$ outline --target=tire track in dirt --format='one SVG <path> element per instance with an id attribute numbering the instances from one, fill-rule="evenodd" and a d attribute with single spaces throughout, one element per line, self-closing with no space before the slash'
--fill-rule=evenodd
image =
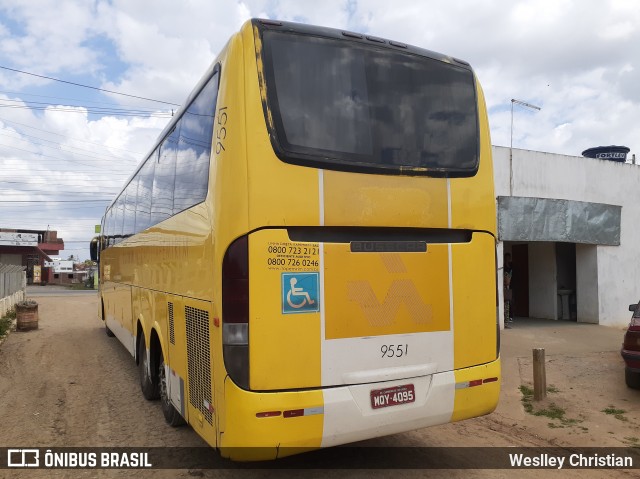
<path id="1" fill-rule="evenodd" d="M 138 383 L 136 366 L 132 357 L 116 339 L 105 337 L 103 323 L 96 318 L 97 300 L 95 296 L 39 298 L 40 330 L 23 333 L 13 332 L 0 348 L 0 444 L 7 447 L 156 446 L 206 446 L 190 427 L 172 428 L 165 424 L 159 403 L 143 400 Z M 509 372 L 507 359 L 503 361 L 503 392 L 498 410 L 491 415 L 466 421 L 371 440 L 362 444 L 378 447 L 413 446 L 535 446 L 566 445 L 567 441 L 550 433 L 544 421 L 522 412 L 516 388 L 528 374 L 512 357 L 514 373 Z M 356 477 L 366 479 L 407 477 L 498 478 L 555 476 L 573 478 L 602 477 L 602 471 L 500 471 L 482 470 L 412 471 L 408 470 L 346 471 L 323 470 L 319 471 L 303 471 L 305 477 Z M 135 477 L 172 478 L 203 477 L 207 478 L 300 477 L 300 471 L 245 470 L 181 471 L 135 471 Z M 593 385 L 602 378 L 594 371 L 597 366 L 604 371 L 614 371 L 615 365 L 597 364 L 612 360 L 611 353 L 590 358 L 591 371 L 579 372 L 578 357 L 556 363 L 563 366 L 547 372 L 557 383 L 567 376 L 576 386 L 585 379 Z M 62 470 L 0 471 L 0 478 L 29 477 L 132 477 L 132 471 L 101 470 L 75 471 Z M 638 477 L 635 473 L 610 470 L 606 475 L 613 478 Z M 621 388 L 611 387 L 617 397 L 627 397 Z M 598 396 L 606 393 L 608 386 L 598 383 Z M 477 454 L 470 448 L 470 455 Z"/>

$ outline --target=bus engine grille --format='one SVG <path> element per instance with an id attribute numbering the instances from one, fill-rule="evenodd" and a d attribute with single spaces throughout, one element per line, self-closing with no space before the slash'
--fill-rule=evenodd
<path id="1" fill-rule="evenodd" d="M 175 337 L 174 314 L 174 306 L 172 302 L 168 302 L 168 308 L 169 330 L 169 339 L 171 344 L 175 345 Z"/>
<path id="2" fill-rule="evenodd" d="M 187 353 L 189 392 L 189 400 L 192 406 L 199 410 L 206 419 L 208 423 L 212 425 L 213 402 L 212 404 L 210 345 L 209 312 L 187 306 L 185 306 Z"/>

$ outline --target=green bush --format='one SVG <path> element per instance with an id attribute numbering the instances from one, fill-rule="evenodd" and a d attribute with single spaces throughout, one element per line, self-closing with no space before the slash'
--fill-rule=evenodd
<path id="1" fill-rule="evenodd" d="M 9 313 L 0 319 L 0 337 L 2 337 L 6 335 L 9 330 L 11 326 L 12 319 L 15 318 L 15 313 L 14 311 L 10 311 Z"/>

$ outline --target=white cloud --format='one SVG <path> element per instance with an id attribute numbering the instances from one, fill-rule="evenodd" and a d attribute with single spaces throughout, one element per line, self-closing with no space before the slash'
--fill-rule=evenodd
<path id="1" fill-rule="evenodd" d="M 44 73 L 89 71 L 97 67 L 95 53 L 88 47 L 82 44 L 92 35 L 95 16 L 92 10 L 93 4 L 80 0 L 34 0 L 27 2 L 17 2 L 9 0 L 1 0 L 0 7 L 11 20 L 12 24 L 19 24 L 22 31 L 15 32 L 4 22 L 0 20 L 3 25 L 0 31 L 0 56 L 10 58 L 15 66 Z M 34 81 L 27 78 L 21 78 L 23 82 Z"/>
<path id="2" fill-rule="evenodd" d="M 112 4 L 102 3 L 98 9 L 100 22 L 104 26 L 103 31 L 117 46 L 121 59 L 131 66 L 122 78 L 106 82 L 104 87 L 147 97 L 152 97 L 178 103 L 182 102 L 215 58 L 228 39 L 249 17 L 248 7 L 242 2 L 216 2 L 197 0 L 184 4 L 168 0 L 154 2 L 154 8 L 150 9 L 142 2 L 116 1 Z"/>
<path id="3" fill-rule="evenodd" d="M 82 74 L 95 85 L 136 95 L 181 103 L 230 37 L 249 17 L 269 17 L 369 33 L 458 57 L 471 62 L 483 86 L 489 110 L 493 143 L 508 146 L 511 133 L 511 98 L 517 98 L 543 107 L 541 112 L 515 107 L 513 137 L 515 147 L 579 155 L 585 148 L 601 144 L 623 144 L 640 154 L 640 126 L 637 120 L 640 101 L 640 10 L 636 0 L 486 0 L 478 2 L 463 0 L 394 0 L 329 0 L 322 2 L 303 2 L 292 0 L 192 0 L 185 2 L 158 0 L 151 2 L 120 0 L 36 0 L 30 1 L 0 0 L 0 65 L 66 78 Z M 35 112 L 28 110 L 0 108 L 0 183 L 11 171 L 12 179 L 21 171 L 32 171 L 26 182 L 42 186 L 44 178 L 78 192 L 89 187 L 99 193 L 101 184 L 111 197 L 151 146 L 167 118 L 96 117 L 87 113 Z M 46 81 L 0 70 L 0 91 L 45 91 Z M 72 239 L 89 236 L 95 219 L 77 221 L 58 228 Z M 34 218 L 59 216 L 61 221 L 79 212 L 74 204 L 65 210 L 44 205 Z M 100 40 L 116 51 L 118 68 L 109 67 L 103 52 L 90 47 Z M 149 108 L 155 105 L 114 96 L 110 100 Z M 50 145 L 36 137 L 57 143 L 57 151 L 42 145 Z M 0 206 L 1 226 L 10 218 Z M 111 155 L 107 161 L 86 155 Z M 41 129 L 34 131 L 3 119 Z M 51 156 L 66 158 L 67 162 L 54 161 Z M 16 213 L 11 219 L 29 218 Z M 4 98 L 21 99 L 19 93 Z M 91 214 L 98 216 L 100 208 L 95 207 Z M 21 191 L 16 185 L 11 194 Z M 28 208 L 13 208 L 24 213 Z"/>

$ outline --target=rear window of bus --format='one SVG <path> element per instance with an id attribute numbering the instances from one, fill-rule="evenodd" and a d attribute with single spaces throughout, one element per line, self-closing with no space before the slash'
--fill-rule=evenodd
<path id="1" fill-rule="evenodd" d="M 474 76 L 470 68 L 406 52 L 345 40 L 265 30 L 263 34 L 263 55 L 268 103 L 273 115 L 275 129 L 274 146 L 279 157 L 285 161 L 324 168 L 397 174 L 426 174 L 450 176 L 471 176 L 478 170 L 478 133 L 477 104 Z"/>

